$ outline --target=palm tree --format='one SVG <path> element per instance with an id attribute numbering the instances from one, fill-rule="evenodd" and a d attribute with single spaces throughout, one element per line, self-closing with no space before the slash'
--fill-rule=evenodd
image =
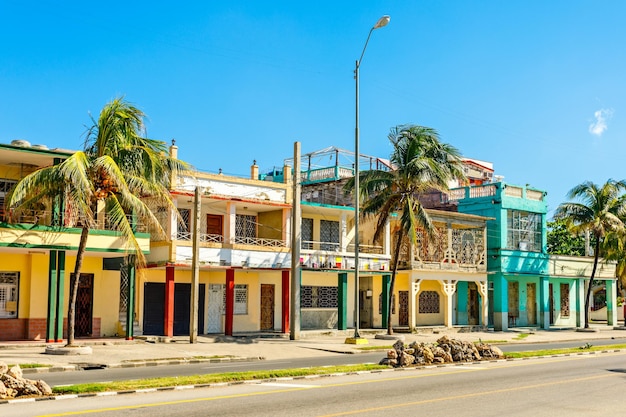
<path id="1" fill-rule="evenodd" d="M 364 201 L 361 214 L 362 218 L 376 218 L 374 240 L 379 241 L 391 216 L 399 212 L 399 225 L 393 232 L 395 236 L 394 252 L 392 256 L 392 270 L 387 317 L 387 331 L 389 335 L 393 334 L 391 319 L 392 300 L 399 260 L 400 249 L 403 241 L 407 235 L 411 243 L 415 244 L 417 240 L 417 229 L 422 228 L 430 237 L 434 232 L 434 228 L 426 210 L 419 201 L 419 195 L 425 191 L 436 190 L 443 191 L 447 190 L 449 181 L 453 179 L 465 179 L 462 171 L 459 151 L 452 146 L 441 142 L 438 133 L 432 128 L 413 125 L 404 125 L 393 128 L 388 136 L 393 148 L 390 159 L 392 171 L 374 170 L 360 172 L 360 198 Z M 354 180 L 345 185 L 348 189 L 354 187 Z"/>
<path id="2" fill-rule="evenodd" d="M 569 191 L 567 197 L 571 200 L 580 200 L 580 202 L 568 202 L 560 204 L 555 212 L 554 219 L 564 219 L 572 233 L 578 234 L 586 230 L 592 235 L 594 247 L 594 261 L 585 300 L 585 319 L 584 328 L 589 328 L 589 306 L 592 289 L 592 285 L 595 275 L 602 246 L 608 235 L 612 233 L 622 233 L 626 230 L 622 219 L 626 212 L 626 199 L 623 194 L 626 189 L 626 181 L 617 181 L 610 179 L 601 186 L 588 181 L 578 185 Z"/>
<path id="3" fill-rule="evenodd" d="M 142 199 L 149 198 L 169 207 L 174 206 L 169 193 L 170 179 L 181 170 L 186 169 L 186 164 L 167 155 L 165 143 L 146 138 L 143 121 L 145 117 L 143 112 L 121 98 L 116 98 L 104 106 L 97 121 L 87 131 L 84 151 L 76 152 L 60 164 L 40 169 L 27 176 L 16 185 L 7 201 L 15 216 L 43 201 L 52 202 L 60 198 L 78 220 L 78 225 L 82 228 L 79 245 L 77 250 L 73 284 L 70 289 L 70 298 L 68 310 L 68 346 L 74 345 L 76 298 L 89 232 L 95 226 L 97 205 L 103 204 L 106 209 L 107 223 L 110 228 L 117 231 L 126 239 L 128 251 L 133 253 L 136 267 L 145 265 L 145 259 L 134 233 L 134 222 L 128 218 L 132 217 L 150 226 L 158 233 L 164 233 L 159 223 Z"/>

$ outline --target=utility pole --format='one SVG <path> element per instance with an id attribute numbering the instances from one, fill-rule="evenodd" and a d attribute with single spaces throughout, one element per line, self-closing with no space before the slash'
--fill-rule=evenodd
<path id="1" fill-rule="evenodd" d="M 199 189 L 196 185 L 194 196 L 194 211 L 193 228 L 192 265 L 190 315 L 190 344 L 197 343 L 198 325 L 199 272 L 199 253 L 201 202 L 199 193 Z"/>
<path id="2" fill-rule="evenodd" d="M 300 142 L 294 142 L 293 184 L 293 193 L 291 233 L 291 278 L 290 329 L 290 340 L 299 340 L 301 323 L 300 310 L 301 267 L 300 262 L 301 238 L 301 194 L 300 173 L 301 157 Z"/>

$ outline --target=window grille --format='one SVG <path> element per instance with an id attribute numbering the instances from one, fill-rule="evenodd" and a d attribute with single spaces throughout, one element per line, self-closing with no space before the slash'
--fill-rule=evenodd
<path id="1" fill-rule="evenodd" d="M 0 318 L 17 318 L 17 308 L 19 281 L 19 272 L 0 272 Z"/>
<path id="2" fill-rule="evenodd" d="M 253 238 L 257 237 L 256 230 L 257 218 L 253 215 L 248 215 L 236 214 L 236 236 L 238 237 Z"/>
<path id="3" fill-rule="evenodd" d="M 178 210 L 181 217 L 178 222 L 178 226 L 177 239 L 180 240 L 191 240 L 191 210 L 184 208 L 179 208 Z"/>
<path id="4" fill-rule="evenodd" d="M 339 250 L 339 221 L 320 220 L 320 230 L 321 250 L 331 251 L 335 251 Z"/>
<path id="5" fill-rule="evenodd" d="M 0 179 L 0 221 L 5 221 L 5 198 L 8 193 L 18 181 L 4 179 Z"/>
<path id="6" fill-rule="evenodd" d="M 333 286 L 301 286 L 301 308 L 338 308 L 338 288 Z"/>
<path id="7" fill-rule="evenodd" d="M 244 315 L 248 314 L 248 284 L 235 284 L 234 289 L 234 308 L 233 315 Z M 225 314 L 226 298 L 226 290 L 224 285 L 222 285 L 222 314 Z"/>
<path id="8" fill-rule="evenodd" d="M 439 294 L 435 291 L 422 291 L 419 296 L 419 313 L 430 314 L 436 314 L 440 312 L 440 299 Z"/>
<path id="9" fill-rule="evenodd" d="M 301 231 L 301 249 L 313 249 L 313 219 L 309 218 L 302 218 Z"/>
<path id="10" fill-rule="evenodd" d="M 508 210 L 507 217 L 507 249 L 536 252 L 541 252 L 542 248 L 542 215 L 540 214 L 514 210 Z"/>

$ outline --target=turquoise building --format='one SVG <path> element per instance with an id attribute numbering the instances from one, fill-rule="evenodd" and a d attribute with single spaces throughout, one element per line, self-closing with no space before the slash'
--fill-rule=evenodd
<path id="1" fill-rule="evenodd" d="M 458 212 L 483 216 L 491 218 L 487 223 L 487 261 L 489 306 L 488 323 L 496 330 L 506 330 L 510 327 L 539 327 L 547 330 L 550 326 L 565 327 L 581 327 L 584 323 L 584 301 L 594 258 L 587 257 L 550 256 L 547 252 L 547 214 L 546 193 L 526 186 L 519 186 L 498 182 L 455 189 L 451 191 L 449 198 L 458 204 Z M 596 280 L 605 281 L 607 297 L 607 325 L 616 325 L 617 316 L 614 304 L 616 291 L 615 270 L 613 265 L 601 262 L 596 273 Z"/>

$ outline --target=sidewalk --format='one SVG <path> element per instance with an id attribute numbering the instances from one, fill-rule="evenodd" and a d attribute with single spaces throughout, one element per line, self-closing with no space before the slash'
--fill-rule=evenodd
<path id="1" fill-rule="evenodd" d="M 87 355 L 59 355 L 45 354 L 46 346 L 63 347 L 64 343 L 54 344 L 34 341 L 14 342 L 0 342 L 0 361 L 10 364 L 23 364 L 34 363 L 51 365 L 52 369 L 26 370 L 32 372 L 72 370 L 82 366 L 125 367 L 191 362 L 202 360 L 212 361 L 282 359 L 330 355 L 338 353 L 361 353 L 360 346 L 345 343 L 345 338 L 353 336 L 353 330 L 343 331 L 330 330 L 326 331 L 302 331 L 300 340 L 289 340 L 289 335 L 275 334 L 259 334 L 227 336 L 222 335 L 198 336 L 196 344 L 189 344 L 189 337 L 176 336 L 168 343 L 154 343 L 143 340 L 128 341 L 118 338 L 77 340 L 80 344 L 92 347 L 92 353 Z M 553 330 L 543 330 L 518 328 L 504 332 L 487 331 L 473 332 L 460 332 L 455 329 L 432 329 L 413 334 L 395 334 L 403 337 L 406 344 L 413 342 L 433 342 L 443 336 L 475 342 L 480 341 L 493 344 L 542 343 L 577 340 L 582 342 L 597 339 L 623 339 L 626 344 L 626 331 L 604 326 L 592 327 L 593 332 L 578 332 L 573 329 Z M 362 330 L 360 335 L 368 340 L 367 346 L 391 346 L 395 341 L 375 338 L 376 334 L 385 335 L 385 330 Z M 529 334 L 524 339 L 518 338 L 521 333 Z"/>

